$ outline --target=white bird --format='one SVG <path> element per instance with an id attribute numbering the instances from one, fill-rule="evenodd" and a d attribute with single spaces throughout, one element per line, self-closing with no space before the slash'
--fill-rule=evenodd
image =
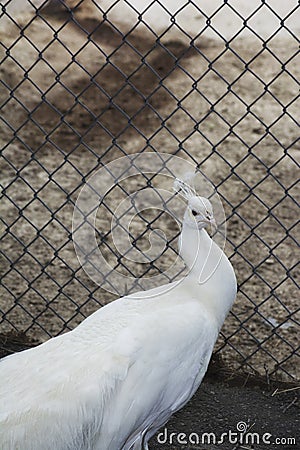
<path id="1" fill-rule="evenodd" d="M 37 347 L 6 357 L 0 361 L 0 449 L 10 450 L 133 450 L 148 449 L 148 441 L 168 419 L 188 401 L 198 388 L 205 373 L 220 329 L 236 295 L 236 280 L 232 266 L 223 252 L 211 239 L 205 229 L 210 224 L 214 223 L 212 207 L 207 199 L 199 196 L 183 182 L 177 181 L 177 185 L 188 201 L 180 238 L 180 253 L 189 268 L 189 274 L 179 283 L 174 283 L 121 298 L 103 307 L 83 321 L 77 328 L 63 335 L 51 339 Z"/>

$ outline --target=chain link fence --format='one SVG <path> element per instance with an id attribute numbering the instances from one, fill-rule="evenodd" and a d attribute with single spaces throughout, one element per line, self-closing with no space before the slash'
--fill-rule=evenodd
<path id="1" fill-rule="evenodd" d="M 38 342 L 73 328 L 89 314 L 115 297 L 91 280 L 79 264 L 72 241 L 72 214 L 81 188 L 96 171 L 122 156 L 146 152 L 165 152 L 191 162 L 210 179 L 222 200 L 228 222 L 226 250 L 236 271 L 239 287 L 238 297 L 215 348 L 232 367 L 299 380 L 299 318 L 298 281 L 299 277 L 296 227 L 298 215 L 297 188 L 299 153 L 299 39 L 300 10 L 298 1 L 283 2 L 272 0 L 247 2 L 225 1 L 76 1 L 1 1 L 0 18 L 0 50 L 1 70 L 0 99 L 1 121 L 1 297 L 0 301 L 2 336 L 8 336 L 12 331 L 23 332 Z M 166 262 L 176 256 L 178 228 L 163 211 L 150 210 L 139 216 L 131 237 L 137 248 L 147 248 L 147 233 L 160 228 L 166 233 L 168 245 L 162 259 L 148 264 L 132 264 L 116 252 L 111 241 L 110 221 L 117 202 L 145 186 L 160 185 L 159 175 L 148 178 L 142 172 L 136 179 L 116 184 L 103 203 L 97 225 L 99 245 L 116 270 L 122 270 L 137 278 L 163 272 Z"/>

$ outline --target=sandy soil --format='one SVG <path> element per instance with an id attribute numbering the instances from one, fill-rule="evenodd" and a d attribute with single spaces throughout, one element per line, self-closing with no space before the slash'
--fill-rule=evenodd
<path id="1" fill-rule="evenodd" d="M 16 22 L 25 29 L 22 38 L 18 26 L 11 23 L 1 33 L 1 78 L 0 97 L 3 119 L 0 138 L 3 150 L 0 168 L 3 198 L 1 204 L 1 231 L 2 239 L 1 272 L 3 276 L 0 307 L 3 312 L 2 333 L 16 328 L 41 341 L 76 325 L 86 316 L 114 297 L 93 283 L 80 267 L 70 238 L 73 204 L 85 179 L 104 163 L 124 155 L 147 150 L 162 151 L 195 161 L 218 188 L 228 219 L 228 240 L 226 250 L 236 270 L 240 289 L 238 298 L 217 345 L 226 361 L 237 368 L 246 360 L 252 370 L 270 374 L 299 378 L 298 344 L 299 324 L 297 281 L 298 277 L 295 224 L 298 214 L 295 201 L 299 195 L 296 186 L 299 155 L 299 131 L 296 121 L 299 116 L 298 90 L 299 66 L 298 44 L 290 34 L 269 40 L 265 49 L 259 39 L 235 39 L 227 49 L 222 40 L 202 36 L 191 49 L 188 37 L 183 33 L 166 32 L 159 40 L 143 25 L 132 31 L 124 41 L 116 29 L 102 21 L 102 17 L 87 0 L 84 7 L 74 11 L 74 20 L 68 22 L 68 14 L 54 9 L 33 20 L 24 15 Z M 110 220 L 110 212 L 104 209 L 99 220 L 104 224 Z M 134 180 L 126 189 L 132 192 L 140 181 Z M 177 225 L 170 223 L 169 229 L 176 237 Z M 113 203 L 120 194 L 119 190 L 110 196 Z"/>
<path id="2" fill-rule="evenodd" d="M 216 38 L 218 33 L 228 40 L 238 33 L 240 37 L 249 37 L 255 33 L 266 39 L 276 32 L 278 36 L 286 35 L 286 31 L 280 27 L 280 20 L 284 19 L 285 25 L 297 36 L 300 30 L 299 18 L 300 14 L 297 8 L 297 0 L 290 0 L 286 2 L 279 0 L 268 0 L 265 4 L 258 0 L 231 0 L 226 4 L 221 0 L 194 0 L 188 4 L 185 0 L 166 0 L 162 3 L 149 0 L 131 0 L 130 2 L 110 0 L 94 0 L 94 4 L 107 13 L 107 19 L 118 25 L 118 29 L 125 33 L 131 30 L 139 20 L 139 15 L 156 34 L 162 34 L 171 24 L 171 20 L 175 19 L 176 25 L 172 31 L 178 35 L 179 27 L 191 36 L 195 36 L 205 28 L 205 36 Z M 34 15 L 35 9 L 45 4 L 45 0 L 33 0 L 29 3 L 22 0 L 12 0 L 6 6 L 6 11 L 13 16 L 29 13 Z M 65 4 L 74 9 L 79 3 L 86 8 L 88 1 L 84 0 L 85 4 L 79 0 L 64 0 Z M 48 0 L 48 7 L 53 10 L 61 8 L 61 0 Z M 211 26 L 206 27 L 206 21 L 209 16 Z M 243 19 L 247 19 L 247 26 L 243 27 Z M 1 21 L 8 21 L 4 15 Z"/>

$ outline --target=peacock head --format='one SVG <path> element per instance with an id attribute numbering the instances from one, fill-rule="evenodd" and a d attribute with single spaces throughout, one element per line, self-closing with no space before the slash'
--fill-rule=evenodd
<path id="1" fill-rule="evenodd" d="M 184 217 L 186 224 L 194 228 L 197 227 L 199 230 L 208 226 L 213 226 L 211 227 L 217 228 L 216 222 L 213 215 L 213 210 L 210 201 L 206 198 L 198 196 L 194 196 L 189 199 L 187 208 Z"/>
<path id="2" fill-rule="evenodd" d="M 184 216 L 184 224 L 192 228 L 196 228 L 200 230 L 209 226 L 213 227 L 215 230 L 217 227 L 216 222 L 213 215 L 213 210 L 212 206 L 210 202 L 207 198 L 203 197 L 197 195 L 195 189 L 182 180 L 176 179 L 174 185 L 174 189 L 179 193 L 186 199 L 188 203 Z"/>

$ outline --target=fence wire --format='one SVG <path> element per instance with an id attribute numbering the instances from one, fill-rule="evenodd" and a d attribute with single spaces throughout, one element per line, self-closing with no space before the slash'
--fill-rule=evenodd
<path id="1" fill-rule="evenodd" d="M 170 153 L 191 162 L 211 180 L 223 202 L 228 223 L 226 250 L 237 273 L 239 288 L 238 299 L 224 327 L 216 349 L 235 368 L 299 379 L 299 325 L 297 236 L 296 231 L 298 212 L 297 170 L 299 165 L 299 2 L 255 1 L 243 9 L 234 1 L 145 2 L 144 8 L 136 1 L 29 1 L 19 2 L 12 0 L 1 2 L 0 25 L 1 88 L 0 93 L 1 127 L 1 298 L 0 302 L 2 334 L 6 336 L 12 331 L 23 332 L 39 341 L 72 328 L 90 313 L 111 300 L 113 296 L 89 278 L 77 260 L 72 240 L 72 214 L 80 189 L 94 172 L 120 157 L 147 151 Z M 163 272 L 165 261 L 176 257 L 178 229 L 162 211 L 148 211 L 141 215 L 131 237 L 134 246 L 143 250 L 147 233 L 162 228 L 168 237 L 163 262 L 151 261 L 147 264 L 132 264 L 116 251 L 111 239 L 113 230 L 108 228 L 116 201 L 145 186 L 159 185 L 159 174 L 149 179 L 142 172 L 134 184 L 117 183 L 110 196 L 104 199 L 97 227 L 100 246 L 113 267 L 138 279 Z"/>

